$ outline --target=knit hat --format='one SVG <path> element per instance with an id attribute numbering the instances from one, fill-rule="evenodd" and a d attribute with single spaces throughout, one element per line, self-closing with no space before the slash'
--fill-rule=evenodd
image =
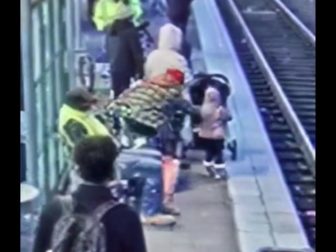
<path id="1" fill-rule="evenodd" d="M 98 101 L 97 100 L 89 91 L 82 87 L 75 87 L 66 93 L 65 100 L 65 101 L 68 105 L 73 107 L 78 108 L 89 106 L 94 104 Z"/>

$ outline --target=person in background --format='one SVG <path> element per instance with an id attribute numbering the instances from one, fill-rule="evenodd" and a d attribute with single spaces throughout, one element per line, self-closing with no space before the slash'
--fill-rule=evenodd
<path id="1" fill-rule="evenodd" d="M 225 169 L 225 161 L 223 157 L 224 142 L 226 135 L 225 129 L 227 125 L 227 122 L 231 120 L 231 116 L 229 110 L 225 107 L 222 104 L 220 92 L 214 87 L 208 87 L 205 92 L 205 95 L 203 103 L 201 107 L 201 122 L 199 130 L 199 134 L 200 140 L 204 149 L 206 153 L 206 157 L 204 161 L 204 165 L 210 175 L 217 179 L 221 178 L 219 171 L 219 169 Z"/>
<path id="2" fill-rule="evenodd" d="M 98 0 L 88 0 L 87 3 L 87 17 L 91 24 L 94 26 L 93 18 L 95 5 Z"/>
<path id="3" fill-rule="evenodd" d="M 98 100 L 89 92 L 84 88 L 80 87 L 76 87 L 67 92 L 65 96 L 65 100 L 59 112 L 58 131 L 63 141 L 69 152 L 73 153 L 72 152 L 76 144 L 84 138 L 90 136 L 102 135 L 106 136 L 110 136 L 109 130 L 96 118 L 92 112 L 92 109 Z"/>
<path id="4" fill-rule="evenodd" d="M 181 49 L 182 53 L 185 57 L 187 60 L 190 66 L 191 48 L 189 44 L 186 39 L 186 34 L 187 26 L 190 14 L 190 7 L 193 0 L 167 0 L 167 6 L 168 8 L 167 13 L 168 17 L 172 23 L 176 26 L 180 28 L 183 34 L 182 48 Z"/>
<path id="5" fill-rule="evenodd" d="M 110 93 L 114 98 L 119 96 L 122 92 L 130 86 L 131 78 L 142 78 L 143 74 L 143 51 L 140 40 L 139 34 L 136 28 L 143 13 L 141 7 L 139 0 L 99 0 L 94 4 L 93 20 L 96 26 L 99 31 L 104 31 L 106 35 L 106 41 L 107 51 L 109 55 L 111 76 L 111 89 L 114 91 Z"/>
<path id="6" fill-rule="evenodd" d="M 183 35 L 182 31 L 176 26 L 172 24 L 168 23 L 160 28 L 158 40 L 158 48 L 152 51 L 148 56 L 145 63 L 144 68 L 144 76 L 145 80 L 149 80 L 165 73 L 169 69 L 177 69 L 181 71 L 184 75 L 184 83 L 190 81 L 192 77 L 187 61 L 185 57 L 179 53 L 182 45 Z"/>
<path id="7" fill-rule="evenodd" d="M 160 152 L 149 149 L 138 149 L 134 150 L 122 150 L 117 159 L 116 165 L 122 167 L 120 170 L 122 179 L 130 179 L 137 175 L 139 175 L 146 179 L 146 192 L 142 196 L 140 209 L 139 210 L 142 215 L 142 222 L 145 224 L 160 225 L 167 225 L 174 224 L 176 221 L 174 217 L 170 215 L 161 214 L 163 200 L 162 195 L 163 188 L 162 181 L 162 163 L 160 159 L 161 155 Z M 116 144 L 118 141 L 113 134 L 112 129 L 108 129 L 105 125 L 96 118 L 92 111 L 93 106 L 97 103 L 97 99 L 85 89 L 80 87 L 75 87 L 66 94 L 65 102 L 61 108 L 59 114 L 59 123 L 58 127 L 59 133 L 68 152 L 69 157 L 72 155 L 75 145 L 85 138 L 93 136 L 107 136 L 113 139 Z M 71 170 L 72 185 L 71 183 L 72 191 L 76 189 L 82 182 L 78 176 L 76 170 Z"/>
<path id="8" fill-rule="evenodd" d="M 84 181 L 76 191 L 72 195 L 72 201 L 77 203 L 73 205 L 74 213 L 81 214 L 91 214 L 99 207 L 109 202 L 117 202 L 118 200 L 112 193 L 108 185 L 114 180 L 114 162 L 118 154 L 118 149 L 110 137 L 104 136 L 93 136 L 80 141 L 76 146 L 74 152 L 74 162 L 78 165 L 80 176 Z M 101 219 L 101 223 L 104 225 L 106 232 L 106 252 L 147 252 L 142 227 L 138 215 L 130 207 L 125 204 L 118 203 L 113 207 L 109 208 L 105 214 Z M 33 252 L 47 252 L 52 247 L 52 237 L 55 235 L 54 228 L 59 219 L 63 216 L 64 212 L 62 203 L 59 198 L 56 198 L 45 206 L 41 214 L 36 234 L 34 245 Z"/>

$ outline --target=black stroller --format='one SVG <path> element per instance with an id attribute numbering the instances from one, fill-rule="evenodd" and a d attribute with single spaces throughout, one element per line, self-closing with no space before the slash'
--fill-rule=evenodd
<path id="1" fill-rule="evenodd" d="M 212 74 L 200 73 L 195 75 L 193 81 L 189 85 L 189 90 L 188 90 L 191 100 L 192 104 L 197 107 L 201 106 L 203 102 L 206 89 L 209 87 L 213 87 L 217 89 L 220 93 L 223 106 L 227 106 L 227 100 L 231 93 L 231 89 L 229 83 L 229 81 L 227 77 L 221 74 Z M 234 161 L 237 157 L 237 144 L 236 140 L 233 140 L 227 144 L 227 148 L 229 149 L 232 154 L 231 156 Z M 196 129 L 200 122 L 200 117 L 195 115 L 192 119 L 192 127 Z M 199 140 L 197 132 L 194 132 L 194 145 L 196 149 L 199 145 Z"/>

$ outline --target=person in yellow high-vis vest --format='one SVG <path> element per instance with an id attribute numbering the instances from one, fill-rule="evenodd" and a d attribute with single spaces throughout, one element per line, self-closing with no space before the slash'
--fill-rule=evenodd
<path id="1" fill-rule="evenodd" d="M 142 216 L 142 221 L 144 224 L 161 225 L 170 225 L 175 223 L 176 219 L 171 215 L 160 213 L 163 209 L 163 201 L 161 194 L 163 189 L 162 180 L 162 168 L 161 155 L 159 151 L 143 148 L 145 149 L 126 150 L 122 150 L 116 161 L 116 165 L 123 168 L 119 170 L 122 179 L 132 179 L 136 174 L 142 176 L 146 179 L 153 190 L 147 190 L 149 193 L 144 193 L 141 199 L 141 204 L 140 209 Z M 77 87 L 66 93 L 65 101 L 59 112 L 59 121 L 58 129 L 65 146 L 67 146 L 71 155 L 76 145 L 85 138 L 92 136 L 109 136 L 115 140 L 106 126 L 102 123 L 90 112 L 92 107 L 97 101 L 85 88 Z M 72 181 L 72 192 L 76 189 L 79 184 L 83 183 L 77 176 L 75 171 L 72 171 L 71 177 Z"/>
<path id="2" fill-rule="evenodd" d="M 126 89 L 130 86 L 131 78 L 142 78 L 143 74 L 143 65 L 144 61 L 142 48 L 139 35 L 136 26 L 138 25 L 143 14 L 140 1 L 138 0 L 99 0 L 94 4 L 93 16 L 93 20 L 96 26 L 97 30 L 105 32 L 106 36 L 106 48 L 109 56 L 111 76 L 111 88 L 114 93 L 114 97 L 118 96 Z"/>
<path id="3" fill-rule="evenodd" d="M 72 149 L 79 141 L 88 136 L 97 136 L 95 135 L 109 136 L 110 134 L 108 130 L 94 115 L 89 112 L 92 106 L 96 103 L 96 99 L 88 92 L 84 89 L 80 88 L 76 88 L 67 93 L 65 102 L 61 108 L 59 114 L 59 132 L 66 146 Z"/>
<path id="4" fill-rule="evenodd" d="M 60 135 L 67 147 L 73 149 L 76 144 L 84 138 L 90 136 L 95 136 L 99 135 L 104 136 L 110 136 L 109 129 L 103 124 L 90 112 L 92 107 L 97 101 L 94 96 L 87 91 L 83 88 L 75 88 L 66 93 L 65 101 L 60 110 L 59 114 L 59 118 L 58 127 Z"/>

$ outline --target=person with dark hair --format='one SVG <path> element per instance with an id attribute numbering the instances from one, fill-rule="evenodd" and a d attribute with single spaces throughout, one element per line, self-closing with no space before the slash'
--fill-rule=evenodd
<path id="1" fill-rule="evenodd" d="M 138 24 L 140 18 L 143 14 L 139 0 L 98 0 L 94 7 L 93 20 L 98 30 L 106 32 L 106 41 L 107 51 L 109 55 L 111 75 L 111 87 L 113 91 L 113 96 L 117 97 L 126 89 L 130 86 L 131 78 L 142 78 L 143 74 L 143 63 L 144 59 L 142 46 L 141 45 L 139 34 L 135 26 Z"/>
<path id="2" fill-rule="evenodd" d="M 118 149 L 110 137 L 104 136 L 96 136 L 86 138 L 77 144 L 74 151 L 74 159 L 79 168 L 79 173 L 84 182 L 71 196 L 72 211 L 75 219 L 77 214 L 81 214 L 81 216 L 89 216 L 94 214 L 99 207 L 111 202 L 116 202 L 113 206 L 106 210 L 100 220 L 104 227 L 106 237 L 104 246 L 107 252 L 146 252 L 146 247 L 142 227 L 138 215 L 128 206 L 121 203 L 117 203 L 118 199 L 112 194 L 109 186 L 109 182 L 114 179 L 114 162 L 118 154 Z M 63 208 L 63 203 L 58 196 L 52 201 L 46 205 L 41 214 L 35 240 L 33 252 L 46 252 L 51 249 L 54 249 L 54 237 L 63 235 L 57 232 L 58 223 L 66 213 Z M 75 231 L 63 239 L 75 239 L 77 243 L 83 242 L 78 238 L 70 237 L 76 235 Z"/>
<path id="3" fill-rule="evenodd" d="M 104 136 L 96 136 L 94 137 L 90 137 L 83 140 L 75 147 L 74 152 L 74 161 L 78 166 L 80 175 L 84 181 L 89 181 L 95 183 L 102 183 L 115 177 L 113 173 L 112 165 L 114 162 L 118 154 L 118 149 L 115 144 L 110 137 Z"/>

